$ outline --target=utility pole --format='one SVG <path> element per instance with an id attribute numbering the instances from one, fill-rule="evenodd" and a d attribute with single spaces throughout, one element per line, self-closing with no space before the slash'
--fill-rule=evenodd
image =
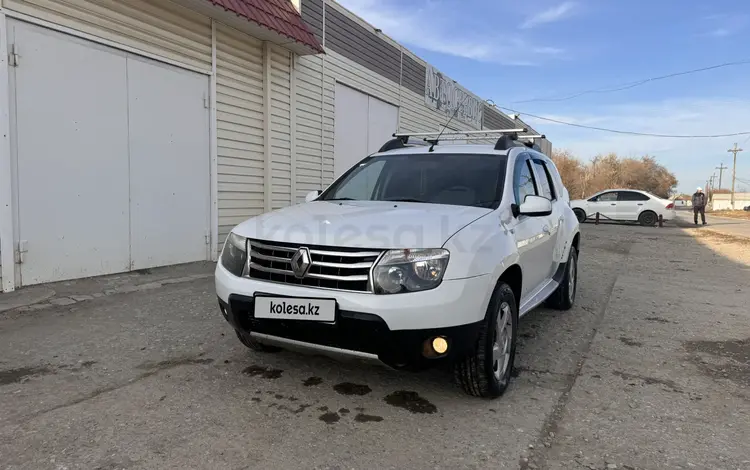
<path id="1" fill-rule="evenodd" d="M 720 167 L 715 167 L 720 171 L 719 178 L 719 185 L 718 189 L 722 189 L 722 180 L 723 170 L 728 169 L 728 167 L 723 166 L 723 162 L 722 162 Z"/>
<path id="2" fill-rule="evenodd" d="M 735 210 L 735 191 L 736 169 L 736 165 L 737 153 L 744 150 L 738 147 L 737 143 L 735 143 L 733 148 L 728 150 L 729 153 L 733 153 L 733 172 L 732 176 L 731 199 L 731 208 Z"/>

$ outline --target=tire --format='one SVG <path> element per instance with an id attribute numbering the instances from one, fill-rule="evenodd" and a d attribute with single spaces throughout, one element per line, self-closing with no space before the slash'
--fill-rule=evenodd
<path id="1" fill-rule="evenodd" d="M 241 343 L 250 349 L 257 352 L 272 353 L 278 352 L 282 350 L 282 349 L 276 346 L 267 345 L 260 343 L 254 339 L 249 335 L 239 330 L 235 329 L 236 334 Z"/>
<path id="2" fill-rule="evenodd" d="M 470 395 L 483 398 L 496 398 L 501 396 L 506 390 L 511 379 L 516 350 L 518 323 L 518 314 L 516 300 L 512 290 L 508 284 L 501 282 L 495 289 L 477 339 L 477 344 L 467 356 L 458 360 L 454 367 L 455 379 L 463 390 Z M 501 337 L 497 337 L 498 331 L 501 331 Z"/>
<path id="3" fill-rule="evenodd" d="M 645 211 L 640 214 L 638 218 L 638 222 L 643 226 L 653 226 L 657 224 L 658 218 L 654 212 L 650 211 Z"/>
<path id="4" fill-rule="evenodd" d="M 578 279 L 577 272 L 578 250 L 571 246 L 569 257 L 565 265 L 565 273 L 559 286 L 547 300 L 546 303 L 548 307 L 558 310 L 569 310 L 574 304 L 577 291 Z"/>
<path id="5" fill-rule="evenodd" d="M 573 211 L 579 223 L 584 223 L 587 217 L 586 214 L 582 209 L 576 208 L 577 209 L 573 209 Z"/>

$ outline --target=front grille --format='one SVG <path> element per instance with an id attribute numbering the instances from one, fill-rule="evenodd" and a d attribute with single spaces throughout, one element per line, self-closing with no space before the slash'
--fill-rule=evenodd
<path id="1" fill-rule="evenodd" d="M 274 282 L 340 290 L 365 292 L 369 290 L 369 270 L 381 254 L 381 250 L 367 250 L 359 248 L 304 245 L 309 249 L 312 265 L 304 278 L 298 279 L 291 270 L 291 260 L 295 252 L 303 245 L 277 242 L 261 241 L 250 239 L 248 243 L 249 255 L 248 274 L 250 278 Z"/>

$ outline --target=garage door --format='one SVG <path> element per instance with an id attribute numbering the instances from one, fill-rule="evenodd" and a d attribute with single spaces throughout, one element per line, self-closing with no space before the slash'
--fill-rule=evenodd
<path id="1" fill-rule="evenodd" d="M 15 43 L 21 57 L 18 66 L 11 69 L 12 121 L 13 132 L 16 235 L 22 255 L 20 283 L 27 285 L 207 259 L 208 253 L 207 235 L 210 228 L 209 115 L 204 103 L 208 87 L 208 77 L 21 22 L 9 22 L 9 42 Z"/>
<path id="2" fill-rule="evenodd" d="M 334 166 L 335 177 L 339 176 L 357 162 L 366 156 L 377 151 L 387 140 L 391 139 L 398 126 L 398 107 L 390 104 L 341 84 L 337 82 L 335 93 L 335 133 Z"/>

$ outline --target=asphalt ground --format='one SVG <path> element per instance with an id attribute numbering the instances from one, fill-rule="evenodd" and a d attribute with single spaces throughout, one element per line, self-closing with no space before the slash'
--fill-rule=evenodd
<path id="1" fill-rule="evenodd" d="M 539 308 L 522 319 L 515 376 L 505 396 L 491 401 L 465 396 L 443 370 L 417 374 L 293 353 L 258 354 L 241 345 L 218 311 L 209 263 L 44 286 L 39 301 L 0 313 L 0 469 L 360 469 L 639 468 L 750 469 L 750 265 L 679 228 L 583 224 L 577 305 L 566 313 Z"/>

